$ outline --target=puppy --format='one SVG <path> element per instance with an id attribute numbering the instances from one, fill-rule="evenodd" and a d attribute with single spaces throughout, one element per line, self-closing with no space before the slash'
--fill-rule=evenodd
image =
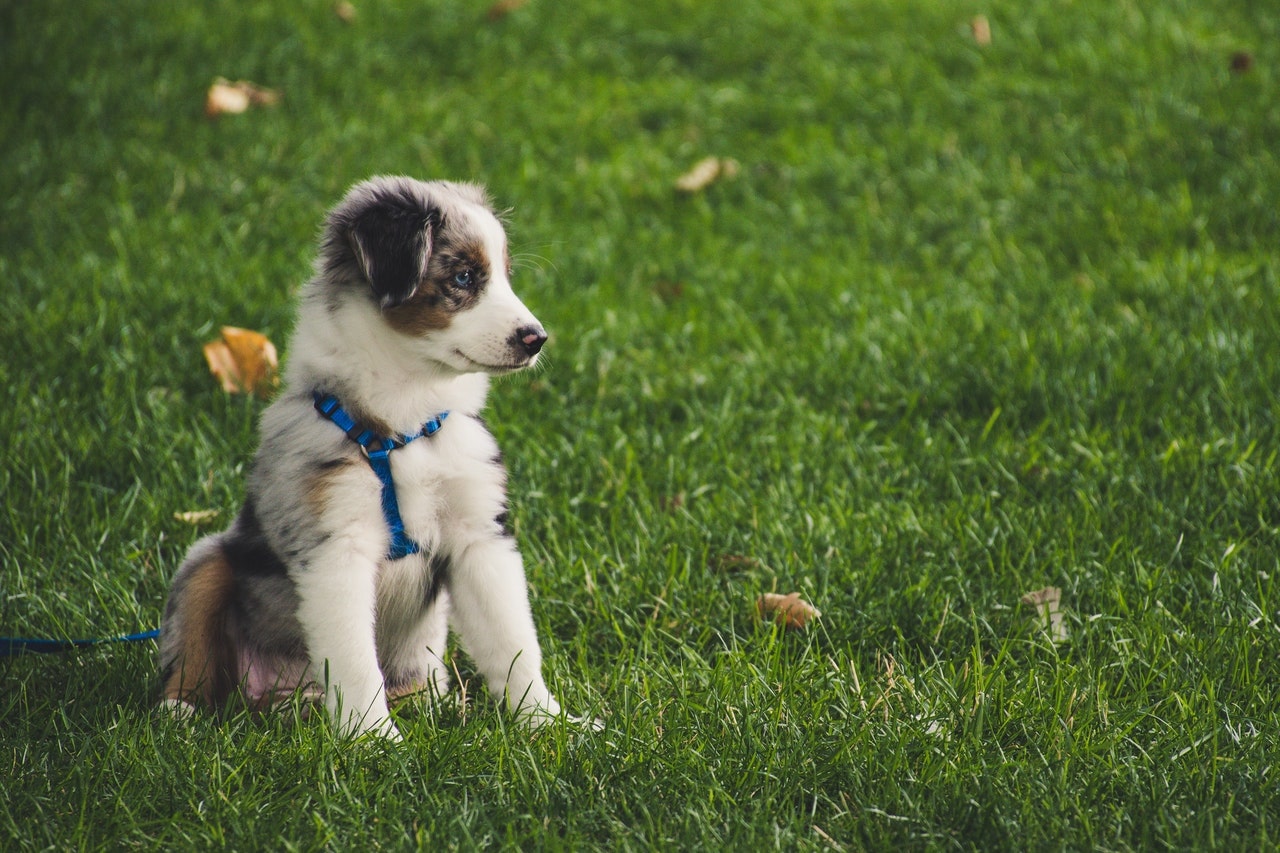
<path id="1" fill-rule="evenodd" d="M 480 187 L 384 176 L 356 185 L 328 215 L 313 276 L 303 289 L 282 391 L 261 417 L 261 438 L 242 510 L 229 529 L 196 542 L 172 581 L 160 637 L 163 702 L 184 714 L 198 703 L 219 710 L 237 695 L 252 707 L 266 707 L 300 690 L 322 697 L 329 715 L 341 732 L 398 737 L 387 699 L 425 689 L 447 689 L 443 652 L 452 626 L 495 698 L 535 722 L 561 713 L 544 680 L 521 557 L 507 525 L 506 476 L 497 444 L 480 417 L 490 377 L 534 366 L 548 335 L 511 288 L 507 237 Z"/>

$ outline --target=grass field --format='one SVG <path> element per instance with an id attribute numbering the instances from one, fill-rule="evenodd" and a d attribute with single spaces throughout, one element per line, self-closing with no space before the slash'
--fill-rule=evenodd
<path id="1" fill-rule="evenodd" d="M 200 352 L 222 324 L 258 328 L 284 347 L 323 211 L 354 181 L 384 172 L 485 181 L 509 214 L 520 291 L 552 333 L 545 370 L 498 383 L 489 414 L 512 470 L 512 499 L 552 685 L 571 709 L 608 720 L 600 735 L 557 726 L 531 737 L 494 709 L 472 678 L 459 705 L 400 708 L 404 745 L 343 744 L 317 719 L 164 720 L 151 710 L 158 686 L 152 644 L 0 660 L 0 849 L 152 849 L 1275 849 L 1280 833 L 1280 10 L 1265 2 L 701 0 L 528 5 L 490 21 L 487 2 L 359 2 L 349 25 L 323 0 L 291 3 L 14 0 L 0 5 L 0 436 L 0 635 L 98 637 L 157 626 L 168 579 L 201 529 L 174 513 L 218 509 L 225 524 L 241 501 L 261 403 L 218 390 Z M 280 104 L 210 121 L 204 93 L 218 75 L 279 89 Z M 799 592 L 824 614 L 802 632 L 759 622 L 753 602 L 767 591 Z M 1052 642 L 1019 596 L 1059 586 L 1067 640 Z M 690 196 L 675 179 L 709 155 L 736 159 L 740 172 Z M 977 44 L 969 23 L 989 19 L 991 43 Z"/>

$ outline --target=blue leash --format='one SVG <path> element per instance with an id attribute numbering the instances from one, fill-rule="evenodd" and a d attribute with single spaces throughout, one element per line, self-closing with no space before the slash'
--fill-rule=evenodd
<path id="1" fill-rule="evenodd" d="M 149 631 L 108 638 L 78 639 L 64 640 L 25 638 L 0 637 L 0 658 L 19 655 L 25 653 L 56 653 L 108 643 L 126 643 L 141 642 L 159 637 L 158 628 Z"/>

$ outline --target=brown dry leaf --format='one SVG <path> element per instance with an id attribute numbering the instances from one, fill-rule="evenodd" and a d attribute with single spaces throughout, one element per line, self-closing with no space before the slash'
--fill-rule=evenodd
<path id="1" fill-rule="evenodd" d="M 174 513 L 174 518 L 179 521 L 189 524 L 196 525 L 204 524 L 216 518 L 220 515 L 220 510 L 214 509 L 209 509 L 205 510 L 197 510 Z"/>
<path id="2" fill-rule="evenodd" d="M 204 353 L 211 372 L 220 382 L 224 390 L 233 393 L 254 393 L 265 397 L 278 383 L 278 360 L 276 348 L 268 338 L 258 332 L 234 327 L 222 327 L 220 339 L 204 344 Z"/>
<path id="3" fill-rule="evenodd" d="M 982 15 L 978 15 L 971 20 L 970 25 L 972 36 L 976 44 L 982 47 L 990 46 L 992 38 L 990 24 L 986 16 Z"/>
<path id="4" fill-rule="evenodd" d="M 803 600 L 797 591 L 789 594 L 765 593 L 757 600 L 757 611 L 761 618 L 772 618 L 790 629 L 800 629 L 805 627 L 810 620 L 821 616 L 821 612 L 811 604 Z"/>
<path id="5" fill-rule="evenodd" d="M 223 114 L 237 114 L 245 112 L 250 106 L 271 106 L 279 103 L 281 96 L 278 91 L 262 87 L 245 80 L 231 82 L 219 76 L 212 84 L 206 96 L 205 112 L 208 117 L 215 118 Z"/>
<path id="6" fill-rule="evenodd" d="M 1053 643 L 1065 642 L 1068 638 L 1068 633 L 1060 607 L 1061 597 L 1061 589 L 1056 587 L 1048 587 L 1027 593 L 1020 597 L 1021 605 L 1034 609 L 1041 627 Z"/>
<path id="7" fill-rule="evenodd" d="M 354 5 L 346 0 L 339 0 L 333 7 L 334 14 L 344 23 L 349 24 L 353 24 L 357 17 L 357 11 Z"/>
<path id="8" fill-rule="evenodd" d="M 751 570 L 760 568 L 762 564 L 759 560 L 748 556 L 736 554 L 724 554 L 713 557 L 708 561 L 708 565 L 712 570 L 726 573 Z"/>
<path id="9" fill-rule="evenodd" d="M 504 18 L 508 15 L 526 5 L 529 0 L 496 0 L 487 12 L 487 17 L 490 22 L 495 22 Z"/>
<path id="10" fill-rule="evenodd" d="M 684 292 L 685 287 L 683 282 L 666 279 L 659 279 L 654 284 L 653 289 L 656 295 L 663 301 L 668 303 L 673 302 L 681 298 Z"/>
<path id="11" fill-rule="evenodd" d="M 1252 69 L 1254 62 L 1253 56 L 1250 52 L 1244 51 L 1237 51 L 1231 55 L 1230 67 L 1231 71 L 1238 74 L 1247 72 Z"/>
<path id="12" fill-rule="evenodd" d="M 733 159 L 710 156 L 699 161 L 687 172 L 679 177 L 676 182 L 677 189 L 686 193 L 694 193 L 703 190 L 718 179 L 730 179 L 737 176 L 740 169 L 739 164 Z"/>

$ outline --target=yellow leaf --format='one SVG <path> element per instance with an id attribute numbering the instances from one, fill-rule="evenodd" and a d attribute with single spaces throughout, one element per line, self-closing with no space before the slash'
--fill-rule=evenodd
<path id="1" fill-rule="evenodd" d="M 1068 633 L 1064 620 L 1064 616 L 1060 608 L 1061 590 L 1056 587 L 1048 587 L 1027 593 L 1020 597 L 1020 604 L 1035 610 L 1038 619 L 1048 638 L 1054 643 L 1065 642 L 1068 638 Z"/>
<path id="2" fill-rule="evenodd" d="M 277 104 L 281 97 L 278 91 L 262 87 L 245 80 L 231 82 L 222 77 L 215 79 L 206 96 L 205 113 L 212 119 L 224 114 L 237 114 L 245 112 L 250 106 L 269 106 Z"/>
<path id="3" fill-rule="evenodd" d="M 357 11 L 354 5 L 346 0 L 340 0 L 334 4 L 334 13 L 343 23 L 352 24 L 356 21 L 357 15 Z"/>
<path id="4" fill-rule="evenodd" d="M 194 525 L 198 525 L 206 523 L 214 519 L 220 514 L 220 510 L 214 509 L 208 509 L 206 510 L 198 510 L 179 512 L 174 512 L 174 518 L 179 521 Z"/>
<path id="5" fill-rule="evenodd" d="M 276 349 L 270 340 L 258 332 L 234 327 L 222 327 L 220 339 L 204 344 L 204 354 L 211 372 L 219 381 L 224 390 L 233 393 L 253 393 L 263 397 L 278 384 L 278 359 Z"/>
<path id="6" fill-rule="evenodd" d="M 701 191 L 720 178 L 729 179 L 735 177 L 738 173 L 740 168 L 738 162 L 732 159 L 711 156 L 698 161 L 689 171 L 679 177 L 676 182 L 676 188 L 685 193 L 693 193 Z"/>
<path id="7" fill-rule="evenodd" d="M 803 600 L 797 591 L 789 594 L 765 593 L 757 600 L 757 612 L 763 618 L 771 618 L 788 628 L 797 629 L 804 628 L 810 620 L 821 616 L 821 612 L 811 604 Z"/>
<path id="8" fill-rule="evenodd" d="M 976 44 L 982 47 L 990 46 L 992 38 L 990 24 L 986 16 L 978 15 L 971 20 L 970 25 L 972 36 Z"/>

